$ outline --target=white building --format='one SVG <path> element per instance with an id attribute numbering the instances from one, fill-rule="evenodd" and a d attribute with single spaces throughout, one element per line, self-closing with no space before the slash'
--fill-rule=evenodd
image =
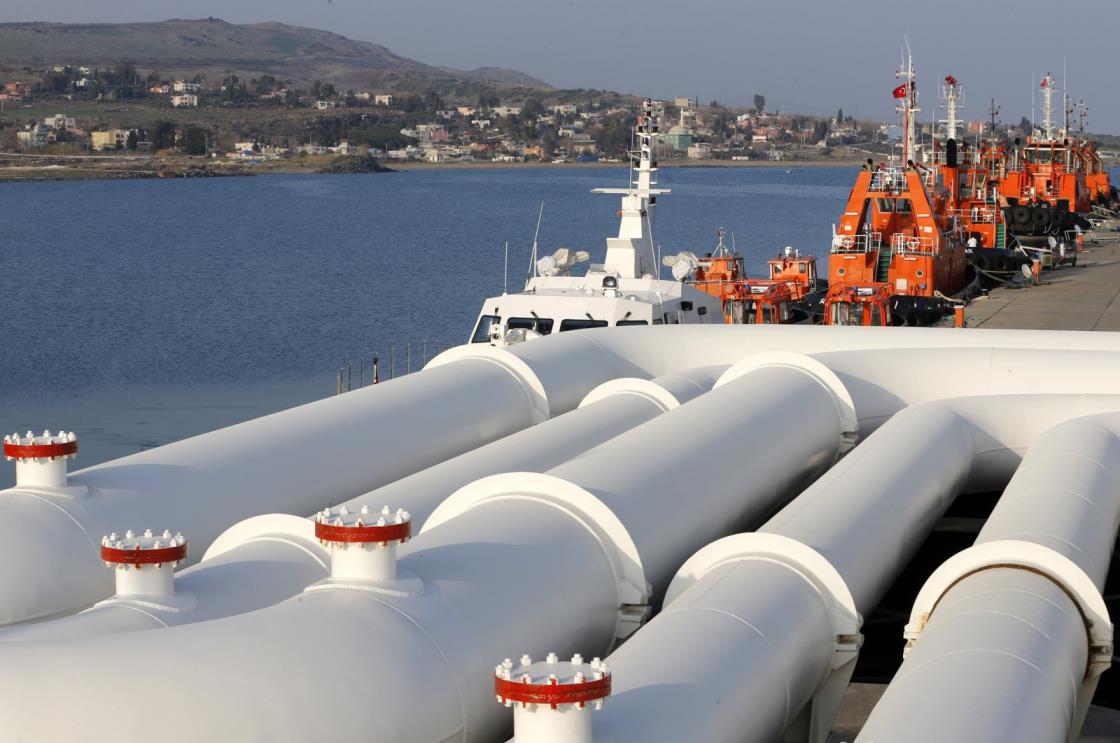
<path id="1" fill-rule="evenodd" d="M 339 107 L 339 102 L 332 100 L 317 100 L 315 103 L 315 108 L 320 110 L 333 109 Z"/>
<path id="2" fill-rule="evenodd" d="M 577 106 L 570 104 L 560 104 L 552 107 L 553 113 L 557 115 L 575 115 L 579 112 Z"/>
<path id="3" fill-rule="evenodd" d="M 392 104 L 393 100 L 393 96 L 390 94 L 378 94 L 374 95 L 374 105 L 381 105 L 388 106 Z"/>
<path id="4" fill-rule="evenodd" d="M 73 117 L 68 117 L 60 113 L 50 117 L 44 118 L 41 123 L 47 127 L 54 130 L 64 130 L 76 127 L 76 119 Z"/>
<path id="5" fill-rule="evenodd" d="M 171 96 L 170 100 L 172 107 L 197 107 L 199 104 L 197 95 L 188 93 L 176 95 Z"/>
<path id="6" fill-rule="evenodd" d="M 499 106 L 492 109 L 494 114 L 502 116 L 517 116 L 521 114 L 523 108 L 514 106 Z"/>
<path id="7" fill-rule="evenodd" d="M 183 80 L 175 80 L 172 85 L 172 92 L 177 93 L 194 93 L 199 91 L 201 86 L 196 83 L 187 82 Z"/>

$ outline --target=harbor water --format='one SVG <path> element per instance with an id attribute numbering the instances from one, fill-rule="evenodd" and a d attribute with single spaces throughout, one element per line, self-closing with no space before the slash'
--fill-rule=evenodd
<path id="1" fill-rule="evenodd" d="M 588 250 L 600 261 L 605 237 L 617 231 L 616 198 L 592 194 L 593 187 L 626 185 L 624 167 L 435 170 L 379 175 L 282 175 L 242 178 L 0 184 L 0 427 L 6 431 L 65 427 L 80 434 L 79 468 L 335 393 L 335 372 L 351 360 L 356 387 L 360 365 L 379 355 L 385 379 L 392 347 L 397 375 L 405 371 L 405 343 L 409 343 L 413 370 L 437 349 L 464 342 L 485 296 L 502 291 L 504 242 L 509 241 L 509 288 L 518 290 L 525 280 L 539 207 L 544 202 L 539 241 L 542 256 L 562 246 Z M 657 205 L 653 237 L 665 255 L 687 250 L 701 254 L 715 246 L 717 227 L 724 226 L 756 276 L 786 244 L 820 256 L 823 271 L 831 232 L 854 178 L 853 168 L 665 168 L 660 184 L 674 191 Z M 0 488 L 13 483 L 12 468 L 0 468 Z"/>

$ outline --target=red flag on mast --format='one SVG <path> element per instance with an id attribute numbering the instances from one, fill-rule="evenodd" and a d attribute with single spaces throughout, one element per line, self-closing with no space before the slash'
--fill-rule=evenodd
<path id="1" fill-rule="evenodd" d="M 899 99 L 905 98 L 907 94 L 908 85 L 905 83 L 894 89 L 892 94 L 894 98 Z"/>

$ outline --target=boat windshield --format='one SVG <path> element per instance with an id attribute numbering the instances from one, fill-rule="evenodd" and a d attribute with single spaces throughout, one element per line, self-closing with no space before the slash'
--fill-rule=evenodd
<path id="1" fill-rule="evenodd" d="M 551 333 L 554 322 L 552 318 L 524 317 L 510 317 L 507 323 L 507 328 L 512 329 L 522 329 L 531 330 L 542 335 L 547 335 Z"/>
<path id="2" fill-rule="evenodd" d="M 843 326 L 862 325 L 865 309 L 863 304 L 859 303 L 837 302 L 831 305 L 830 324 Z"/>
<path id="3" fill-rule="evenodd" d="M 497 315 L 482 315 L 479 320 L 471 339 L 471 343 L 482 343 L 489 342 L 490 329 L 492 325 L 501 323 L 501 317 Z"/>

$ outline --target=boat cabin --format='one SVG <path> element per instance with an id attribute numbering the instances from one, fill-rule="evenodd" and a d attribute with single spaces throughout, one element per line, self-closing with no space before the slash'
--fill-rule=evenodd
<path id="1" fill-rule="evenodd" d="M 890 308 L 891 296 L 891 286 L 885 283 L 870 283 L 861 285 L 836 285 L 830 287 L 825 299 L 823 324 L 827 325 L 848 326 L 883 327 L 892 325 Z"/>

